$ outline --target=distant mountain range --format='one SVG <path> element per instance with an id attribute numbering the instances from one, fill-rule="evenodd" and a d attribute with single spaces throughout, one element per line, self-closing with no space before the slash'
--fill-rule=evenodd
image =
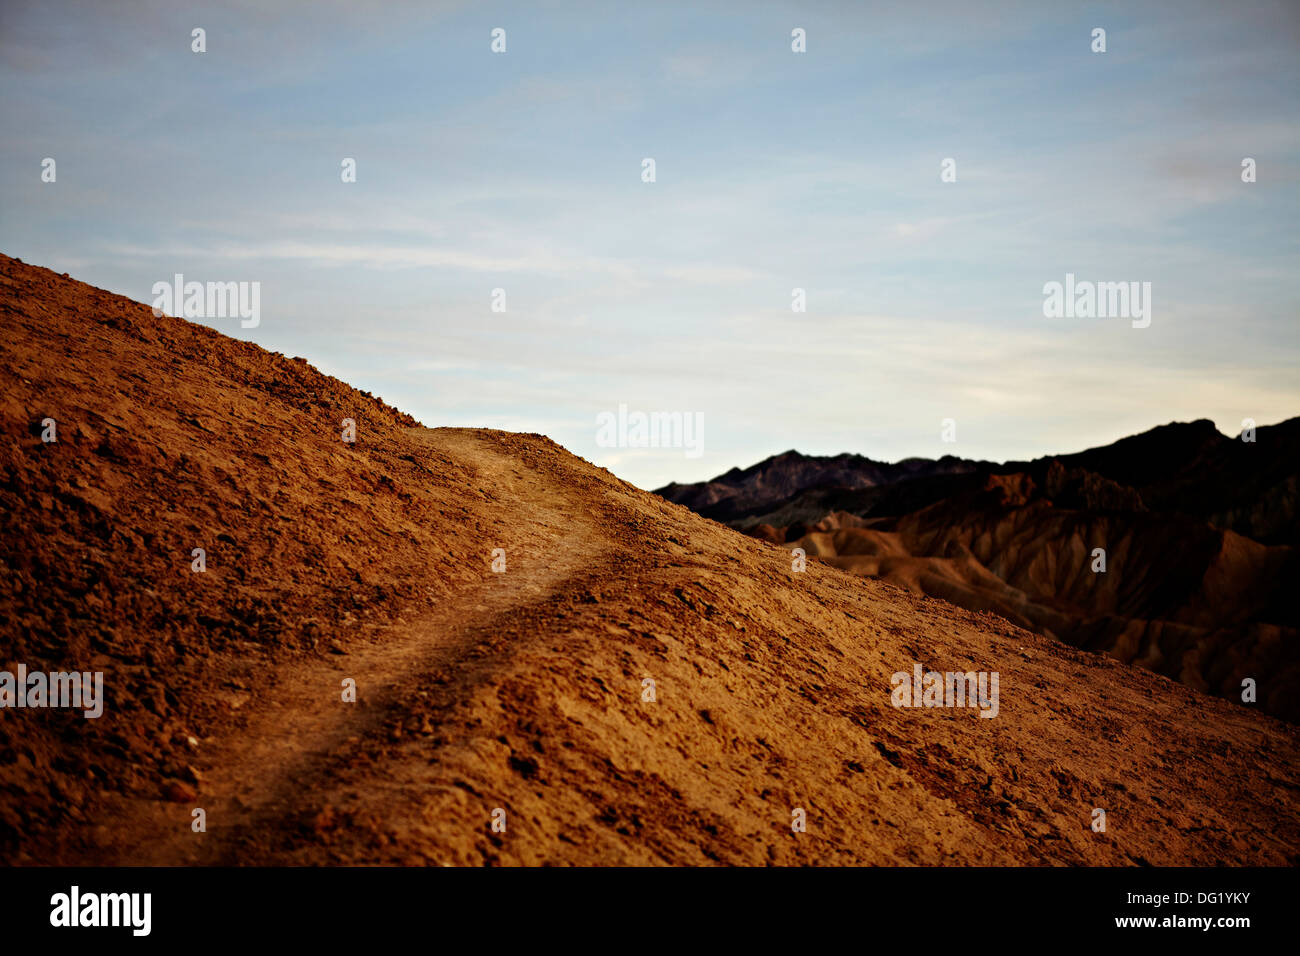
<path id="1" fill-rule="evenodd" d="M 1022 462 L 993 463 L 951 457 L 883 463 L 856 454 L 817 458 L 790 451 L 698 484 L 670 484 L 656 493 L 700 514 L 863 576 L 875 577 L 975 610 L 990 610 L 1022 626 L 1156 671 L 1239 702 L 1245 677 L 1256 680 L 1261 708 L 1300 721 L 1300 656 L 1296 649 L 1300 616 L 1291 595 L 1300 579 L 1296 496 L 1300 462 L 1300 418 L 1257 428 L 1254 443 L 1222 435 L 1209 420 L 1164 425 L 1100 448 Z M 1105 572 L 1098 569 L 1097 549 L 1104 551 Z"/>

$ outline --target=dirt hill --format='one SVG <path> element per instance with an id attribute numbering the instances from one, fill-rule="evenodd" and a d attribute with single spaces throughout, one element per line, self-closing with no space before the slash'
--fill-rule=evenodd
<path id="1" fill-rule="evenodd" d="M 1271 864 L 1300 862 L 1300 736 L 1292 725 L 1006 623 L 816 562 L 795 573 L 788 549 L 748 537 L 632 487 L 537 435 L 420 427 L 406 416 L 310 367 L 58 275 L 0 256 L 0 407 L 8 440 L 0 446 L 0 668 L 103 671 L 108 702 L 98 720 L 64 710 L 0 709 L 0 858 L 9 863 L 202 863 Z M 998 714 L 986 720 L 976 708 L 894 708 L 890 675 L 924 669 L 999 672 Z M 342 441 L 343 418 L 356 421 L 356 443 Z M 1106 832 L 1093 832 L 1094 807 L 1106 810 Z M 795 809 L 806 811 L 806 833 L 791 830 Z M 194 571 L 193 548 L 206 550 L 206 571 Z M 357 702 L 343 702 L 345 680 L 355 680 Z M 493 571 L 494 549 L 504 549 L 505 571 Z M 201 807 L 207 832 L 191 829 Z"/>

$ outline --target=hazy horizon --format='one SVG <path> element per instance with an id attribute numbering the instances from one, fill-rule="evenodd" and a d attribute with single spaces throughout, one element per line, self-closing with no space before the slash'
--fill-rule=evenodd
<path id="1" fill-rule="evenodd" d="M 261 322 L 200 318 L 224 333 L 309 362 L 430 424 L 539 432 L 643 488 L 708 479 L 795 447 L 805 454 L 1021 460 L 1097 447 L 1165 423 L 1209 418 L 1226 435 L 1300 415 L 1300 265 L 1294 225 L 1300 215 L 1300 13 L 1288 3 L 1083 4 L 1065 10 L 1012 1 L 982 11 L 952 2 L 871 10 L 848 4 L 588 10 L 512 5 L 227 5 L 197 14 L 151 2 L 79 9 L 76 18 L 49 17 L 50 4 L 6 4 L 0 12 L 0 120 L 11 134 L 0 145 L 0 251 L 148 303 L 158 281 L 259 282 Z M 1149 327 L 1124 318 L 1045 318 L 1044 284 L 1081 281 L 1151 283 Z M 703 416 L 701 452 L 598 446 L 596 417 L 620 408 Z M 1106 53 L 1091 52 L 1093 29 L 1106 29 Z M 506 30 L 506 52 L 491 51 L 493 29 Z M 806 312 L 791 311 L 794 288 L 806 290 Z M 1257 162 L 1257 181 L 1242 182 L 1244 158 Z M 341 181 L 343 160 L 356 160 L 356 182 Z M 806 53 L 791 50 L 794 29 L 806 30 Z M 192 29 L 205 30 L 205 53 L 192 52 Z M 643 158 L 655 159 L 656 181 L 642 182 Z M 44 159 L 57 160 L 56 181 L 42 182 Z M 492 312 L 493 289 L 505 290 L 506 312 Z M 955 182 L 940 179 L 945 159 L 955 159 Z M 956 442 L 941 440 L 944 419 L 953 419 Z"/>

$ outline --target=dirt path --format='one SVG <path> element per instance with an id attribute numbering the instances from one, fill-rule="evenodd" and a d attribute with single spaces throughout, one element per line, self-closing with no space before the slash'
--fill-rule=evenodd
<path id="1" fill-rule="evenodd" d="M 323 639 L 319 659 L 280 666 L 246 689 L 232 691 L 232 702 L 247 718 L 239 734 L 206 747 L 193 763 L 200 775 L 199 798 L 193 802 L 130 804 L 116 808 L 112 828 L 120 841 L 123 828 L 133 837 L 120 843 L 123 862 L 152 865 L 241 863 L 265 850 L 265 835 L 292 832 L 297 825 L 330 824 L 316 819 L 336 788 L 330 768 L 338 762 L 353 762 L 364 739 L 376 733 L 411 696 L 437 693 L 437 685 L 416 686 L 428 673 L 451 668 L 498 619 L 545 600 L 571 579 L 587 575 L 609 546 L 583 504 L 561 493 L 565 488 L 469 430 L 411 429 L 408 440 L 470 464 L 480 486 L 500 501 L 500 519 L 481 541 L 484 579 L 450 605 L 418 620 L 390 627 L 370 626 L 371 634 L 348 639 L 349 653 L 335 654 Z M 417 812 L 428 761 L 408 751 L 400 766 L 377 767 L 364 793 L 350 793 L 350 799 L 391 821 L 394 813 Z M 206 811 L 207 833 L 201 836 L 189 827 L 194 805 Z M 346 677 L 356 681 L 357 703 L 342 702 L 342 682 Z M 493 548 L 505 549 L 506 573 L 490 570 Z M 585 541 L 582 549 L 553 547 L 560 536 L 575 536 Z"/>

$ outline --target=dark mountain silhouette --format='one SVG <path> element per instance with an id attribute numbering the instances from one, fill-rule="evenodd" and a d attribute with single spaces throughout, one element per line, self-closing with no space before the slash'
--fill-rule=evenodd
<path id="1" fill-rule="evenodd" d="M 1253 443 L 1220 434 L 1210 421 L 1170 424 L 1084 452 L 999 464 L 951 458 L 883 464 L 853 454 L 818 459 L 790 451 L 702 484 L 666 486 L 657 493 L 770 542 L 789 545 L 858 575 L 878 577 L 973 610 L 990 610 L 1035 631 L 1159 671 L 1185 683 L 1239 701 L 1246 678 L 1257 681 L 1260 707 L 1293 720 L 1300 719 L 1300 654 L 1297 649 L 1298 613 L 1290 594 L 1299 578 L 1296 484 L 1300 468 L 1300 418 L 1257 428 Z"/>
<path id="2" fill-rule="evenodd" d="M 690 508 L 700 514 L 721 521 L 737 521 L 782 503 L 802 493 L 824 489 L 838 492 L 870 489 L 918 478 L 975 472 L 979 464 L 948 456 L 937 460 L 914 458 L 891 464 L 880 462 L 858 455 L 846 454 L 830 457 L 807 456 L 793 450 L 772 457 L 745 469 L 734 469 L 710 481 L 685 485 L 672 483 L 656 491 L 661 496 Z"/>

